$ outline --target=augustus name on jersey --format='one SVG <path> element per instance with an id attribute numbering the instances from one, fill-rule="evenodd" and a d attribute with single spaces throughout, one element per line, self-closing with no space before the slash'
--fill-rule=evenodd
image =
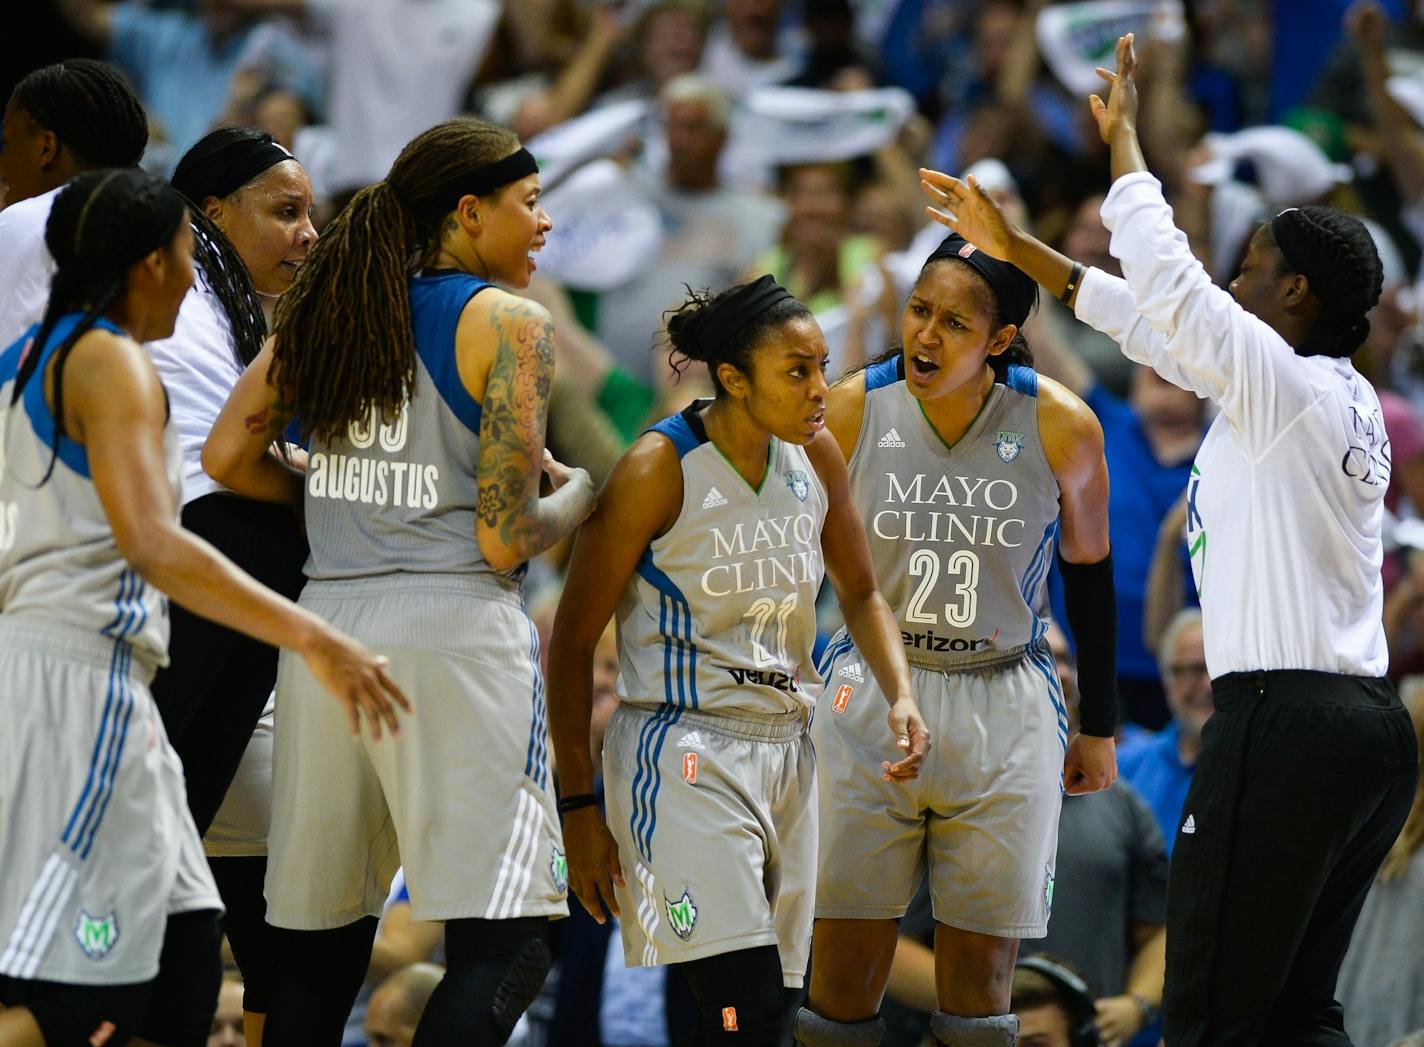
<path id="1" fill-rule="evenodd" d="M 1010 651 L 1038 642 L 1046 628 L 1046 580 L 1051 564 L 1058 519 L 1058 487 L 1040 443 L 1037 424 L 1037 376 L 1031 369 L 1014 365 L 993 386 L 985 404 L 965 435 L 950 448 L 941 440 L 904 384 L 903 359 L 899 354 L 865 370 L 866 398 L 861 434 L 850 460 L 852 494 L 866 525 L 879 586 L 897 614 L 910 663 L 937 670 L 997 660 Z"/>
<path id="2" fill-rule="evenodd" d="M 820 538 L 827 505 L 825 492 L 804 448 L 772 439 L 762 486 L 755 491 L 707 437 L 700 414 L 705 400 L 651 427 L 676 447 L 682 468 L 683 502 L 673 528 L 652 542 L 621 600 L 617 620 L 621 643 L 619 697 L 634 704 L 664 704 L 716 712 L 784 713 L 814 702 L 806 688 L 817 683 L 811 657 L 815 636 L 814 604 L 824 573 Z"/>

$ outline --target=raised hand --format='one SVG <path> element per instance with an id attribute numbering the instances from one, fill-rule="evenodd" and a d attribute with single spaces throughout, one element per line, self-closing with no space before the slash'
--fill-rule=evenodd
<path id="1" fill-rule="evenodd" d="M 1013 239 L 1021 232 L 1008 218 L 1001 207 L 971 174 L 965 181 L 944 173 L 922 168 L 919 172 L 922 190 L 936 204 L 926 208 L 928 214 L 936 221 L 957 232 L 977 248 L 1000 260 L 1008 260 Z"/>
<path id="2" fill-rule="evenodd" d="M 1100 67 L 1096 69 L 1097 75 L 1111 86 L 1106 103 L 1097 93 L 1089 97 L 1090 109 L 1104 143 L 1111 145 L 1118 133 L 1136 133 L 1138 102 L 1136 82 L 1137 61 L 1133 44 L 1134 36 L 1129 33 L 1118 39 L 1116 50 L 1117 71 L 1114 73 Z"/>

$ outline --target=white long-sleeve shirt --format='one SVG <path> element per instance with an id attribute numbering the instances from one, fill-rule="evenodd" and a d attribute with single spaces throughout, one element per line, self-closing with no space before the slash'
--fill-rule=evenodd
<path id="1" fill-rule="evenodd" d="M 1383 675 L 1389 662 L 1381 619 L 1383 593 L 1381 577 L 1383 498 L 1390 474 L 1390 451 L 1377 395 L 1347 359 L 1299 356 L 1281 336 L 1214 284 L 1190 251 L 1153 176 L 1141 172 L 1117 179 L 1103 205 L 1102 216 L 1126 280 L 1090 269 L 1082 280 L 1075 309 L 1079 318 L 1118 340 L 1128 358 L 1153 367 L 1163 378 L 1213 401 L 1220 409 L 1196 456 L 1188 493 L 1188 540 L 1204 617 L 1206 660 L 1211 677 L 1239 671 L 1305 669 L 1374 677 Z"/>

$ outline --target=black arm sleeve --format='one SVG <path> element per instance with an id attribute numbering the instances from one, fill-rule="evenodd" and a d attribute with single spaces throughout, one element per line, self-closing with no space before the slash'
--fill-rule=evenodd
<path id="1" fill-rule="evenodd" d="M 1117 720 L 1116 669 L 1115 665 L 1117 617 L 1111 553 L 1102 560 L 1089 564 L 1073 564 L 1058 557 L 1062 576 L 1067 623 L 1076 647 L 1080 701 L 1079 716 L 1081 734 L 1099 737 L 1114 736 Z"/>

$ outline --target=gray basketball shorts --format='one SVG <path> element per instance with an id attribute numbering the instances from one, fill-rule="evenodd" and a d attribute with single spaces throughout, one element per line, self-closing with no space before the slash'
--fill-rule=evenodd
<path id="1" fill-rule="evenodd" d="M 401 735 L 374 742 L 364 724 L 360 741 L 353 742 L 344 710 L 314 679 L 300 658 L 284 653 L 279 664 L 273 761 L 273 806 L 265 890 L 270 924 L 293 929 L 329 929 L 381 913 L 396 867 L 404 866 L 414 920 L 566 916 L 567 869 L 552 788 L 542 677 L 538 667 L 538 638 L 517 590 L 485 576 L 400 575 L 307 585 L 300 603 L 390 660 L 389 674 L 408 695 L 415 712 L 400 715 Z"/>
<path id="2" fill-rule="evenodd" d="M 222 907 L 187 806 L 181 762 L 171 746 L 148 688 L 154 669 L 127 643 L 57 623 L 25 624 L 0 619 L 0 806 L 0 976 L 84 985 L 113 985 L 148 981 L 156 976 L 168 915 Z"/>
<path id="3" fill-rule="evenodd" d="M 1034 651 L 1005 665 L 951 673 L 911 667 L 912 683 L 934 744 L 916 781 L 889 784 L 881 779 L 881 762 L 901 757 L 888 727 L 886 698 L 848 637 L 834 639 L 821 666 L 825 685 L 811 727 L 818 755 L 821 834 L 816 913 L 818 918 L 877 919 L 902 917 L 921 878 L 927 871 L 935 920 L 955 928 L 1006 938 L 1041 937 L 1046 934 L 1053 889 L 1065 738 L 1062 698 L 1052 660 Z"/>
<path id="4" fill-rule="evenodd" d="M 274 695 L 269 698 L 249 740 L 232 782 L 203 841 L 206 856 L 213 858 L 264 856 L 267 852 L 267 842 L 271 817 L 271 790 L 273 733 L 275 721 Z"/>
<path id="5" fill-rule="evenodd" d="M 625 963 L 631 967 L 678 963 L 770 944 L 778 947 L 786 987 L 802 986 L 808 957 L 814 897 L 817 831 L 815 755 L 800 712 L 743 719 L 703 713 L 673 706 L 639 706 L 624 703 L 612 716 L 604 741 L 604 778 L 607 818 L 618 847 L 626 887 L 618 890 Z"/>

